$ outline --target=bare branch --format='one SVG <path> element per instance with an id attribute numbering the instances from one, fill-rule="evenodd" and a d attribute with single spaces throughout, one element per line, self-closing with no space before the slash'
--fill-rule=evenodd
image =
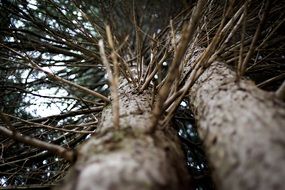
<path id="1" fill-rule="evenodd" d="M 266 1 L 265 8 L 264 8 L 262 16 L 258 25 L 255 33 L 253 38 L 248 52 L 246 56 L 241 65 L 240 70 L 241 68 L 240 74 L 243 75 L 245 71 L 247 64 L 249 60 L 252 56 L 257 47 L 256 45 L 261 33 L 261 30 L 267 18 L 267 16 L 269 12 L 272 1 Z M 262 10 L 262 7 L 261 8 Z"/>
<path id="2" fill-rule="evenodd" d="M 60 146 L 42 141 L 28 136 L 26 136 L 16 131 L 12 131 L 2 126 L 0 126 L 0 133 L 4 135 L 5 136 L 25 144 L 36 147 L 42 149 L 47 150 L 61 157 L 70 162 L 73 162 L 75 157 L 75 153 L 71 150 L 66 149 Z M 11 128 L 10 125 L 9 128 Z"/>
<path id="3" fill-rule="evenodd" d="M 202 14 L 203 7 L 207 1 L 203 0 L 199 0 L 195 9 L 193 12 L 190 22 L 187 27 L 186 27 L 182 33 L 182 36 L 180 40 L 180 43 L 175 54 L 173 61 L 170 66 L 169 70 L 168 75 L 164 84 L 160 90 L 159 93 L 159 97 L 157 102 L 155 105 L 153 112 L 153 122 L 151 128 L 150 126 L 150 131 L 154 131 L 154 130 L 158 123 L 160 117 L 162 113 L 163 104 L 168 96 L 171 89 L 170 87 L 176 77 L 178 77 L 179 65 L 187 49 L 188 44 L 192 38 L 197 27 L 196 27 Z"/>
<path id="4" fill-rule="evenodd" d="M 109 61 L 107 59 L 105 52 L 103 40 L 99 40 L 99 43 L 98 43 L 103 64 L 105 65 L 109 80 L 110 80 L 111 88 L 111 94 L 113 101 L 112 105 L 113 115 L 113 123 L 115 128 L 119 128 L 119 105 L 117 85 L 118 76 L 113 75 L 110 65 Z M 113 42 L 112 39 L 108 39 L 111 47 L 113 46 Z M 118 66 L 116 62 L 116 71 L 116 75 L 118 75 Z M 113 61 L 117 62 L 117 58 L 116 57 L 112 57 Z M 108 37 L 112 34 L 109 33 L 107 37 L 110 38 L 112 37 Z M 116 56 L 113 51 L 113 56 Z M 107 31 L 109 30 L 107 26 Z M 116 78 L 117 76 L 117 80 Z"/>
<path id="5" fill-rule="evenodd" d="M 118 84 L 119 82 L 119 70 L 120 66 L 118 62 L 116 50 L 115 52 L 115 46 L 113 40 L 113 39 L 110 28 L 109 26 L 106 26 L 106 31 L 108 42 L 112 50 L 111 56 L 114 67 L 113 78 L 111 82 L 111 88 L 113 100 L 113 105 L 112 103 L 113 108 L 114 122 L 115 127 L 118 128 L 120 127 L 120 122 L 119 115 L 120 117 L 119 102 Z M 101 54 L 105 52 L 102 52 L 102 46 L 100 46 L 100 50 Z"/>

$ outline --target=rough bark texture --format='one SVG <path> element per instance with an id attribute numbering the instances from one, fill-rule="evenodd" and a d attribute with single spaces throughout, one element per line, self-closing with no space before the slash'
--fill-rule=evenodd
<path id="1" fill-rule="evenodd" d="M 273 94 L 260 90 L 251 82 L 247 80 L 241 80 L 239 83 L 235 81 L 235 73 L 225 66 L 224 63 L 214 62 L 199 79 L 191 89 L 190 95 L 190 99 L 196 112 L 200 133 L 204 141 L 207 154 L 213 170 L 213 177 L 218 188 L 222 190 L 248 190 L 257 189 L 261 190 L 276 189 L 284 189 L 285 169 L 285 104 L 277 99 Z"/>
<path id="2" fill-rule="evenodd" d="M 119 89 L 120 95 L 120 129 L 114 129 L 112 122 L 112 115 L 111 106 L 107 107 L 103 112 L 101 124 L 97 134 L 92 137 L 78 149 L 78 157 L 77 161 L 70 171 L 64 183 L 59 189 L 69 190 L 73 189 L 82 190 L 114 190 L 167 189 L 186 189 L 190 183 L 190 178 L 186 169 L 183 155 L 175 132 L 171 130 L 159 130 L 153 134 L 145 134 L 145 129 L 150 126 L 151 93 L 145 90 L 142 94 L 138 94 L 127 84 L 122 84 Z"/>

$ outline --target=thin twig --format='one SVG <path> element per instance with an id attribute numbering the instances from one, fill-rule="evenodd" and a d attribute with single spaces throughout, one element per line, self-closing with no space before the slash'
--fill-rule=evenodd
<path id="1" fill-rule="evenodd" d="M 243 75 L 245 71 L 247 65 L 249 61 L 257 47 L 256 46 L 261 33 L 261 30 L 267 18 L 267 16 L 269 12 L 272 1 L 270 1 L 266 0 L 265 8 L 264 8 L 262 16 L 258 25 L 256 31 L 254 35 L 251 43 L 250 46 L 249 50 L 246 56 L 241 65 L 240 69 L 240 75 Z M 261 10 L 263 9 L 261 6 Z"/>
<path id="2" fill-rule="evenodd" d="M 168 96 L 170 91 L 170 87 L 173 82 L 177 76 L 178 72 L 178 68 L 185 53 L 187 49 L 188 44 L 192 38 L 197 27 L 196 27 L 201 16 L 203 11 L 203 7 L 207 1 L 203 0 L 199 0 L 195 9 L 193 12 L 190 22 L 187 27 L 186 26 L 184 30 L 182 33 L 182 37 L 181 37 L 179 45 L 177 49 L 177 52 L 175 52 L 175 56 L 170 66 L 169 71 L 170 74 L 168 75 L 164 84 L 159 91 L 159 96 L 158 101 L 157 101 L 153 110 L 153 119 L 152 124 L 150 128 L 150 130 L 152 133 L 155 129 L 162 113 L 163 104 Z"/>
<path id="3" fill-rule="evenodd" d="M 115 78 L 112 72 L 109 61 L 107 59 L 105 52 L 104 44 L 103 40 L 99 40 L 98 46 L 99 44 L 100 53 L 102 61 L 106 68 L 107 73 L 111 86 L 111 95 L 114 102 L 113 102 L 112 106 L 113 114 L 113 118 L 114 126 L 115 128 L 119 128 L 119 104 L 117 87 L 117 83 L 114 78 Z"/>
<path id="4" fill-rule="evenodd" d="M 59 131 L 68 132 L 84 134 L 90 134 L 94 133 L 94 131 L 76 130 L 72 130 L 63 128 L 55 127 L 43 124 L 37 123 L 31 121 L 25 120 L 15 116 L 4 113 L 1 113 L 4 115 L 18 120 L 22 122 L 31 125 L 29 126 L 33 126 L 33 125 L 38 128 L 45 128 Z M 14 126 L 13 125 L 9 125 L 12 126 L 14 129 Z"/>
<path id="5" fill-rule="evenodd" d="M 117 55 L 114 44 L 113 39 L 110 28 L 109 26 L 106 26 L 106 30 L 108 42 L 112 50 L 111 56 L 114 67 L 113 77 L 112 79 L 111 86 L 111 90 L 113 101 L 112 105 L 113 109 L 114 126 L 117 128 L 121 127 L 120 126 L 120 122 L 119 117 L 120 113 L 119 106 L 119 94 L 118 90 L 119 76 L 119 64 L 117 59 Z M 100 48 L 100 52 L 103 53 L 102 50 L 102 45 Z"/>
<path id="6" fill-rule="evenodd" d="M 224 15 L 219 27 L 219 28 L 212 40 L 210 44 L 206 49 L 201 55 L 193 64 L 193 68 L 191 73 L 184 86 L 175 94 L 173 95 L 178 96 L 179 96 L 177 99 L 172 96 L 170 97 L 172 101 L 167 101 L 168 105 L 170 105 L 170 107 L 163 106 L 163 109 L 167 109 L 168 113 L 163 122 L 163 124 L 166 124 L 171 118 L 175 110 L 182 100 L 190 88 L 198 78 L 210 65 L 215 59 L 217 57 L 217 53 L 220 49 L 216 50 L 219 43 L 223 40 L 228 30 L 232 27 L 234 23 L 242 12 L 244 6 L 242 6 L 228 22 L 224 25 L 225 19 L 230 12 L 231 12 L 232 6 L 229 6 L 227 10 L 224 11 L 226 15 Z"/>

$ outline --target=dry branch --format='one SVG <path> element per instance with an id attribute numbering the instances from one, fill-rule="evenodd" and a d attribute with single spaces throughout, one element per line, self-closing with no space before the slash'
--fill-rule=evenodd
<path id="1" fill-rule="evenodd" d="M 118 90 L 117 92 L 118 84 L 118 70 L 119 70 L 116 56 L 114 52 L 112 58 L 116 63 L 114 63 L 114 67 L 116 67 L 114 73 L 112 72 L 110 64 L 107 58 L 105 53 L 104 44 L 103 40 L 100 40 L 99 43 L 100 50 L 100 54 L 102 59 L 102 61 L 106 68 L 107 73 L 111 86 L 111 94 L 113 101 L 112 100 L 113 120 L 113 125 L 115 128 L 119 128 L 120 124 L 119 115 L 119 107 Z M 111 45 L 113 48 L 113 43 L 111 39 L 109 39 Z M 109 32 L 109 34 L 108 38 L 112 38 Z"/>
<path id="2" fill-rule="evenodd" d="M 118 62 L 117 55 L 115 48 L 114 42 L 113 41 L 113 37 L 109 26 L 106 27 L 106 32 L 109 45 L 111 47 L 112 51 L 111 56 L 113 64 L 114 69 L 113 70 L 113 75 L 111 83 L 111 92 L 113 100 L 112 104 L 113 108 L 114 126 L 117 128 L 119 128 L 120 124 L 119 115 L 120 115 L 119 104 L 119 97 L 118 90 L 119 80 L 119 76 L 120 66 Z M 101 57 L 103 54 L 102 47 L 100 47 Z"/>
<path id="3" fill-rule="evenodd" d="M 243 75 L 245 71 L 247 65 L 249 61 L 249 60 L 252 56 L 257 47 L 257 43 L 259 38 L 261 34 L 262 28 L 266 20 L 271 7 L 272 1 L 264 0 L 263 3 L 265 3 L 263 13 L 260 19 L 260 21 L 258 25 L 255 33 L 253 37 L 252 41 L 250 45 L 249 50 L 246 55 L 246 56 L 240 66 L 240 74 Z M 261 11 L 263 8 L 264 7 L 261 7 Z"/>
<path id="4" fill-rule="evenodd" d="M 16 131 L 12 131 L 2 126 L 0 126 L 0 133 L 16 141 L 32 146 L 45 150 L 47 150 L 61 157 L 70 162 L 73 162 L 75 158 L 75 155 L 73 151 L 71 150 L 67 150 L 67 149 L 60 146 L 42 141 L 28 136 L 23 135 L 20 133 Z"/>
<path id="5" fill-rule="evenodd" d="M 43 124 L 37 123 L 27 120 L 22 119 L 18 117 L 3 113 L 1 114 L 7 117 L 13 118 L 22 122 L 22 123 L 29 124 L 29 127 L 33 127 L 42 128 L 50 129 L 58 131 L 74 133 L 89 134 L 95 133 L 93 132 L 95 131 L 78 130 L 75 129 L 79 127 L 78 126 L 74 129 L 68 129 L 57 127 L 52 126 Z M 11 124 L 10 127 L 11 125 L 14 129 L 14 125 Z"/>
<path id="6" fill-rule="evenodd" d="M 178 44 L 177 50 L 174 55 L 174 58 L 171 64 L 164 84 L 159 91 L 158 95 L 159 94 L 157 102 L 155 104 L 153 111 L 153 121 L 151 129 L 153 131 L 156 127 L 164 110 L 163 109 L 163 105 L 169 95 L 169 93 L 171 90 L 171 85 L 175 79 L 180 77 L 178 71 L 179 73 L 179 68 L 183 57 L 192 38 L 193 37 L 200 18 L 203 12 L 203 8 L 205 5 L 206 1 L 204 0 L 199 0 L 194 10 L 189 23 L 182 32 L 182 34 L 179 45 Z"/>

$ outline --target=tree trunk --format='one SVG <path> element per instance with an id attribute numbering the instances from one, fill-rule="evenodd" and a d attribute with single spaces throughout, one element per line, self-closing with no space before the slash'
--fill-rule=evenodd
<path id="1" fill-rule="evenodd" d="M 190 100 L 195 110 L 200 131 L 213 172 L 213 177 L 218 189 L 233 190 L 243 189 L 247 190 L 256 189 L 283 189 L 282 181 L 285 175 L 284 161 L 285 157 L 285 130 L 282 126 L 285 122 L 285 105 L 272 94 L 260 90 L 252 82 L 243 79 L 236 83 L 236 74 L 222 63 L 214 62 L 201 76 L 190 90 Z M 94 189 L 98 190 L 119 189 L 189 189 L 191 180 L 185 166 L 184 157 L 175 133 L 172 128 L 159 129 L 153 134 L 144 133 L 151 123 L 152 93 L 146 90 L 139 95 L 130 84 L 122 83 L 119 89 L 120 99 L 120 130 L 113 127 L 111 106 L 107 107 L 102 114 L 101 123 L 97 134 L 93 136 L 85 143 L 78 148 L 78 158 L 62 186 L 57 188 L 66 190 L 75 189 L 81 190 Z"/>
<path id="2" fill-rule="evenodd" d="M 199 131 L 204 141 L 206 152 L 213 171 L 213 177 L 217 187 L 222 190 L 248 190 L 257 189 L 261 190 L 276 189 L 284 189 L 283 181 L 285 176 L 285 104 L 277 99 L 273 93 L 265 92 L 257 88 L 255 84 L 247 80 L 236 81 L 235 73 L 228 68 L 223 63 L 215 62 L 201 76 L 190 91 L 190 100 L 195 110 L 199 127 Z"/>
<path id="3" fill-rule="evenodd" d="M 112 113 L 111 106 L 108 106 L 103 112 L 100 126 L 97 134 L 93 136 L 85 143 L 78 148 L 78 157 L 76 163 L 69 172 L 63 185 L 57 188 L 67 190 L 87 190 L 91 189 L 102 190 L 115 190 L 166 189 L 189 189 L 190 177 L 186 169 L 184 158 L 180 145 L 175 133 L 172 128 L 160 129 L 152 134 L 145 133 L 146 129 L 150 126 L 151 118 L 151 103 L 152 94 L 147 90 L 139 95 L 130 85 L 125 83 L 121 85 L 119 89 L 120 101 L 120 129 L 114 129 L 112 121 Z"/>

